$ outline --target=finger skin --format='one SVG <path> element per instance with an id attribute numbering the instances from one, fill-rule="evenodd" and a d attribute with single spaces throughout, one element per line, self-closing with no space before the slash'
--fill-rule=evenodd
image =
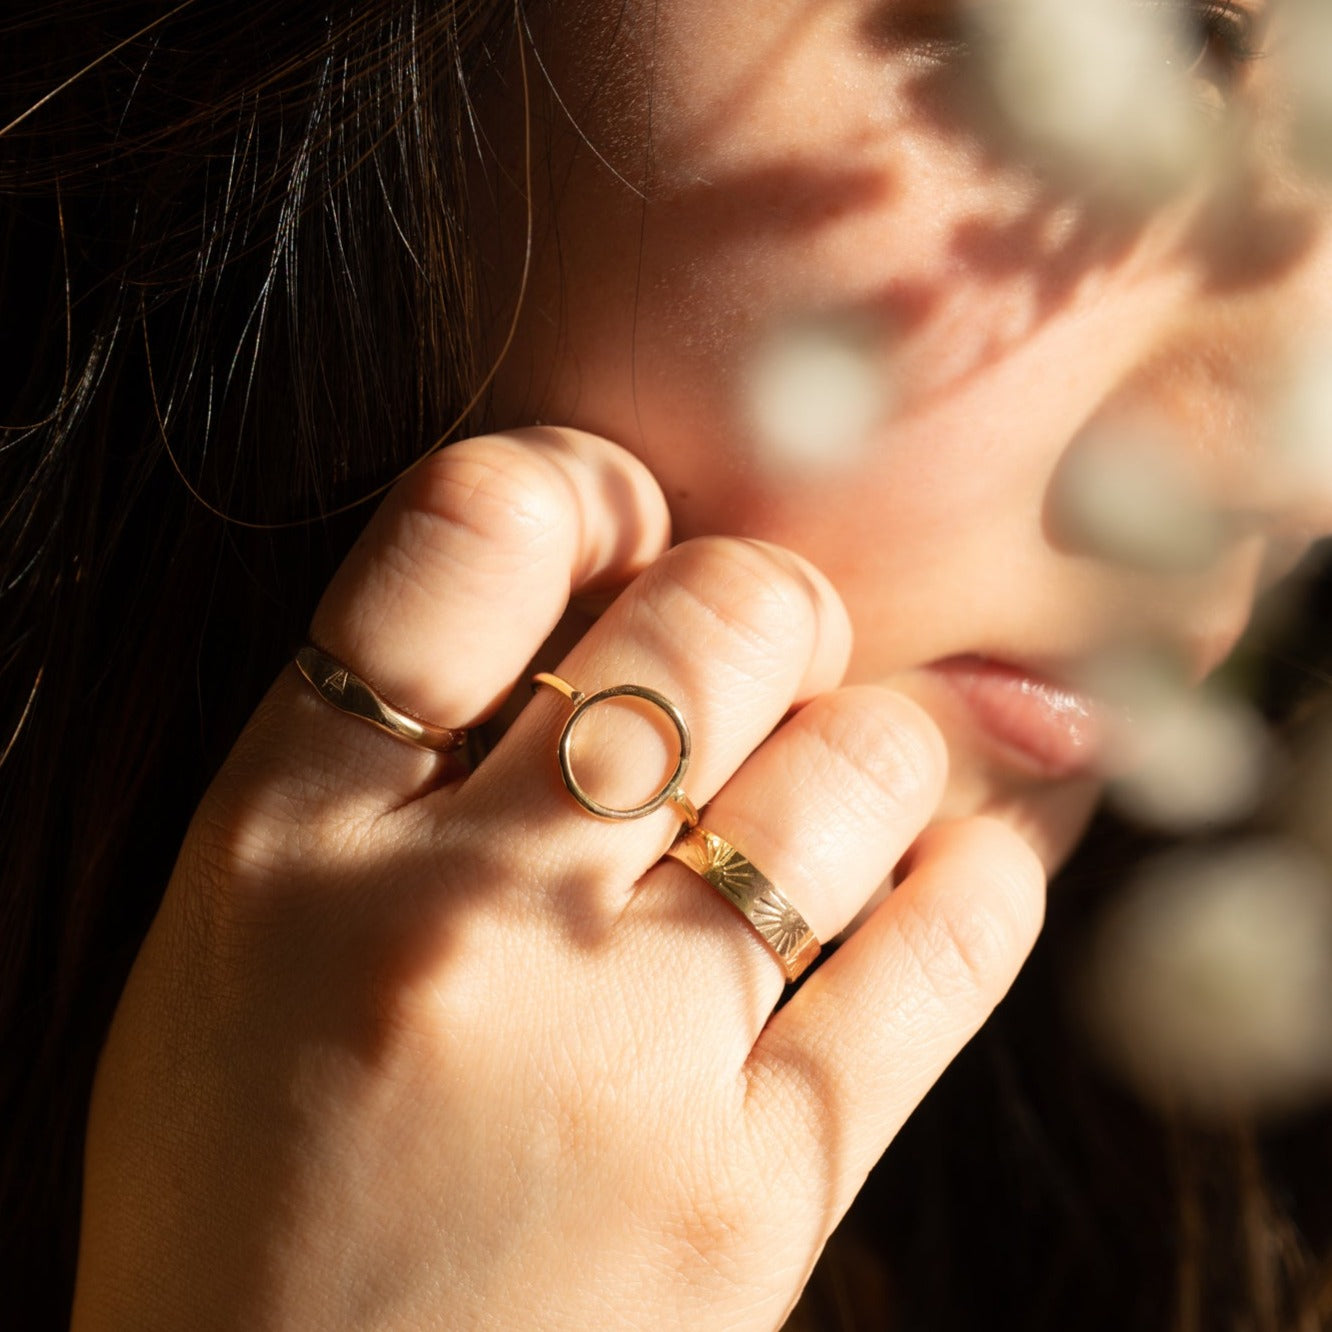
<path id="1" fill-rule="evenodd" d="M 628 682 L 657 690 L 680 708 L 692 733 L 693 757 L 681 787 L 697 806 L 707 802 L 796 703 L 839 683 L 850 651 L 850 628 L 845 608 L 827 580 L 800 557 L 774 546 L 741 538 L 709 537 L 686 542 L 665 553 L 628 588 L 558 666 L 559 675 L 585 694 Z M 538 835 L 550 873 L 548 890 L 564 902 L 615 867 L 619 896 L 605 905 L 612 916 L 622 910 L 640 877 L 659 859 L 680 826 L 680 814 L 667 806 L 632 822 L 606 822 L 590 814 L 570 797 L 556 763 L 557 740 L 572 705 L 551 690 L 541 690 L 451 803 L 450 827 L 486 827 L 491 841 Z M 622 722 L 607 708 L 595 725 L 589 712 L 586 744 L 580 738 L 573 758 L 581 781 L 587 771 L 622 778 L 635 797 L 606 803 L 631 805 L 669 776 L 679 745 L 673 732 L 659 743 L 647 726 Z"/>
<path id="2" fill-rule="evenodd" d="M 463 441 L 430 457 L 392 491 L 326 590 L 312 621 L 311 638 L 399 709 L 440 725 L 466 727 L 488 713 L 507 692 L 565 611 L 572 592 L 624 584 L 664 549 L 669 539 L 669 513 L 654 479 L 630 453 L 607 441 L 572 429 L 534 428 Z M 274 684 L 232 758 L 251 794 L 262 788 L 264 799 L 245 801 L 262 825 L 266 811 L 293 825 L 326 817 L 346 821 L 361 811 L 373 816 L 431 788 L 446 770 L 438 757 L 392 738 L 323 701 L 292 666 Z"/>
<path id="3" fill-rule="evenodd" d="M 785 894 L 822 942 L 834 938 L 853 920 L 927 824 L 936 807 L 946 777 L 947 753 L 936 724 L 915 702 L 881 686 L 855 686 L 825 694 L 804 707 L 758 749 L 703 812 L 702 825 L 731 843 Z M 697 1009 L 697 1021 L 715 1029 L 734 1018 L 733 1035 L 746 1056 L 786 985 L 785 970 L 748 921 L 699 875 L 669 860 L 650 874 L 624 917 L 623 926 L 647 934 L 664 959 L 689 956 L 697 980 L 684 992 L 671 995 L 674 1005 Z M 733 1003 L 737 993 L 747 997 L 743 1006 Z M 652 974 L 670 974 L 659 964 Z"/>
<path id="4" fill-rule="evenodd" d="M 868 1173 L 917 1104 L 1006 993 L 1039 933 L 1044 907 L 1044 871 L 1036 855 L 1016 832 L 996 820 L 978 817 L 929 829 L 912 851 L 912 868 L 904 880 L 770 1022 L 755 1047 L 746 1071 L 749 1112 L 790 1160 L 805 1163 L 804 1185 L 823 1199 L 828 1232 L 843 1214 Z"/>
<path id="5" fill-rule="evenodd" d="M 568 701 L 543 692 L 473 777 L 354 827 L 330 814 L 340 791 L 359 792 L 368 809 L 404 749 L 327 707 L 287 673 L 202 808 L 112 1027 L 90 1119 L 85 1227 L 76 1323 L 81 1326 L 581 1326 L 773 1326 L 869 1157 L 976 1021 L 992 986 L 984 947 L 958 948 L 961 903 L 980 915 L 1014 848 L 991 839 L 925 833 L 906 883 L 770 1025 L 749 1061 L 689 1023 L 654 980 L 665 968 L 648 929 L 621 929 L 641 953 L 634 966 L 568 915 L 562 926 L 539 906 L 610 884 L 632 903 L 635 879 L 659 856 L 671 819 L 607 826 L 571 806 L 554 763 L 554 740 Z M 712 539 L 679 546 L 652 563 L 559 667 L 585 690 L 632 679 L 679 700 L 697 731 L 689 789 L 701 802 L 724 786 L 792 705 L 838 683 L 850 643 L 844 609 L 824 580 L 795 556 L 753 542 Z M 747 773 L 759 791 L 802 744 L 855 753 L 831 721 L 850 701 L 820 705 Z M 877 751 L 848 759 L 890 795 L 931 804 L 929 776 L 917 794 Z M 671 975 L 675 995 L 704 993 L 697 957 L 681 956 Z M 567 548 L 558 604 L 585 570 L 583 537 Z M 462 597 L 450 613 L 477 616 L 479 651 L 494 608 Z M 367 652 L 391 639 L 397 622 L 362 627 Z M 496 631 L 490 669 L 523 641 Z M 411 603 L 413 578 L 394 583 L 391 558 L 382 574 Z M 990 952 L 1009 962 L 1016 926 Z M 744 834 L 761 846 L 761 810 Z M 497 559 L 496 587 L 517 570 Z"/>
<path id="6" fill-rule="evenodd" d="M 575 430 L 539 427 L 468 440 L 441 451 L 404 480 L 381 508 L 331 583 L 312 620 L 312 638 L 376 684 L 405 709 L 444 725 L 469 726 L 501 700 L 561 616 L 573 591 L 626 582 L 667 546 L 669 515 L 656 481 L 631 454 L 607 441 Z"/>

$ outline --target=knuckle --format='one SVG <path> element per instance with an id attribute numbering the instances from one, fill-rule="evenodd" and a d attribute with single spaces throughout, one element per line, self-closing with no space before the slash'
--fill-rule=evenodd
<path id="1" fill-rule="evenodd" d="M 659 1228 L 668 1264 L 674 1275 L 695 1281 L 702 1277 L 729 1287 L 744 1278 L 756 1230 L 753 1201 L 738 1190 L 725 1190 L 713 1185 L 687 1191 Z"/>
<path id="2" fill-rule="evenodd" d="M 944 913 L 939 921 L 932 974 L 936 977 L 940 991 L 950 996 L 959 993 L 974 994 L 989 1007 L 1003 993 L 1012 977 L 1015 946 L 1007 920 L 990 912 Z"/>
<path id="3" fill-rule="evenodd" d="M 983 884 L 973 884 L 973 892 L 951 893 L 946 886 L 915 905 L 910 937 L 918 971 L 925 977 L 936 997 L 949 1005 L 969 1001 L 987 1013 L 1006 991 L 1031 946 L 1039 926 L 1039 911 L 1031 909 L 1038 896 L 1025 871 L 1012 873 L 989 868 Z"/>
<path id="4" fill-rule="evenodd" d="M 845 689 L 830 697 L 819 718 L 822 739 L 838 771 L 831 775 L 850 799 L 859 793 L 868 807 L 898 809 L 938 798 L 947 772 L 947 751 L 937 726 L 924 710 L 905 697 L 881 689 L 864 687 Z"/>
<path id="5" fill-rule="evenodd" d="M 268 926 L 299 911 L 317 890 L 317 885 L 337 864 L 346 867 L 371 863 L 379 850 L 377 821 L 358 808 L 325 800 L 317 817 L 311 817 L 308 804 L 312 791 L 303 784 L 257 779 L 242 766 L 224 768 L 193 818 L 181 850 L 175 876 L 188 896 L 204 905 L 212 916 L 239 926 Z"/>
<path id="6" fill-rule="evenodd" d="M 259 883 L 280 873 L 283 867 L 282 849 L 288 825 L 299 826 L 294 809 L 281 807 L 293 804 L 255 782 L 242 761 L 224 768 L 195 815 L 188 830 L 181 859 L 199 868 L 201 877 L 221 894 L 232 884 Z"/>
<path id="7" fill-rule="evenodd" d="M 679 1171 L 665 1184 L 674 1200 L 664 1214 L 658 1213 L 654 1227 L 661 1239 L 665 1265 L 674 1279 L 685 1278 L 700 1294 L 724 1295 L 729 1302 L 759 1305 L 771 1297 L 764 1274 L 785 1268 L 802 1270 L 819 1245 L 819 1216 L 826 1201 L 826 1165 L 822 1151 L 763 1116 L 763 1123 L 740 1107 L 741 1120 L 728 1126 L 732 1149 L 709 1155 L 705 1175 L 697 1168 Z M 763 1257 L 761 1268 L 755 1269 L 755 1257 Z"/>
<path id="8" fill-rule="evenodd" d="M 713 628 L 766 654 L 780 646 L 785 653 L 794 635 L 809 636 L 814 631 L 819 601 L 812 578 L 789 556 L 773 547 L 739 538 L 709 537 L 693 539 L 674 548 L 653 570 L 656 577 L 664 581 L 667 602 L 685 601 L 688 618 L 703 621 L 704 630 Z M 677 604 L 670 605 L 673 619 L 680 612 Z"/>
<path id="9" fill-rule="evenodd" d="M 839 1109 L 848 1103 L 842 1070 L 826 1054 L 820 1034 L 793 1044 L 774 1040 L 750 1059 L 744 1074 L 744 1093 L 751 1124 L 752 1155 L 766 1164 L 768 1178 L 785 1180 L 788 1193 L 794 1198 L 803 1187 L 810 1199 L 817 1196 L 836 1129 Z"/>
<path id="10" fill-rule="evenodd" d="M 569 480 L 548 454 L 502 437 L 487 437 L 454 444 L 421 467 L 404 486 L 401 514 L 409 546 L 439 544 L 459 528 L 487 546 L 495 546 L 530 558 L 536 550 L 562 538 L 570 525 Z"/>

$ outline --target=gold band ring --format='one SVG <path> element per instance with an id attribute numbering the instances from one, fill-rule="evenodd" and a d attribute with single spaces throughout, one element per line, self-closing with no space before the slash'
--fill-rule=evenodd
<path id="1" fill-rule="evenodd" d="M 573 704 L 573 709 L 560 734 L 558 745 L 559 766 L 565 786 L 580 806 L 597 817 L 610 820 L 632 820 L 646 816 L 666 804 L 672 805 L 686 827 L 693 827 L 698 821 L 697 809 L 680 788 L 690 759 L 691 743 L 689 728 L 679 708 L 670 700 L 656 690 L 631 684 L 610 687 L 587 695 L 556 675 L 544 672 L 533 676 L 533 687 L 546 686 L 559 693 Z M 628 808 L 611 807 L 595 800 L 578 781 L 573 770 L 571 754 L 574 730 L 589 709 L 600 703 L 623 697 L 642 699 L 664 713 L 677 733 L 680 749 L 675 769 L 665 784 L 647 802 Z"/>
<path id="2" fill-rule="evenodd" d="M 777 957 L 783 967 L 788 982 L 796 980 L 820 954 L 821 945 L 802 915 L 777 887 L 740 852 L 723 838 L 701 827 L 693 827 L 683 832 L 666 854 L 699 874 L 744 915 L 761 939 Z"/>
<path id="3" fill-rule="evenodd" d="M 363 720 L 396 738 L 423 749 L 442 753 L 458 749 L 466 742 L 467 730 L 434 726 L 392 707 L 366 682 L 335 659 L 313 645 L 307 644 L 295 653 L 295 663 L 302 674 L 324 700 L 343 712 Z"/>

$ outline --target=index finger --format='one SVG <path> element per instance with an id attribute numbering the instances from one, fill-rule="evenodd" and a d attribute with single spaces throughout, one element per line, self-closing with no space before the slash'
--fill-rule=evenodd
<path id="1" fill-rule="evenodd" d="M 495 710 L 564 613 L 573 593 L 624 584 L 665 549 L 669 540 L 669 511 L 654 478 L 632 454 L 606 440 L 575 430 L 541 426 L 475 438 L 450 446 L 425 462 L 391 492 L 330 583 L 313 617 L 311 639 L 397 709 L 440 727 L 464 729 Z M 441 756 L 404 743 L 326 704 L 292 666 L 276 682 L 243 740 L 241 768 L 252 790 L 261 786 L 287 818 L 306 819 L 332 801 L 343 811 L 364 805 L 377 812 L 418 795 L 440 770 Z"/>
<path id="2" fill-rule="evenodd" d="M 450 447 L 426 462 L 392 492 L 338 571 L 315 612 L 311 637 L 408 711 L 443 726 L 469 727 L 498 705 L 562 615 L 573 592 L 626 582 L 667 547 L 670 521 L 664 498 L 651 474 L 632 454 L 602 438 L 571 429 L 536 427 L 471 439 Z"/>

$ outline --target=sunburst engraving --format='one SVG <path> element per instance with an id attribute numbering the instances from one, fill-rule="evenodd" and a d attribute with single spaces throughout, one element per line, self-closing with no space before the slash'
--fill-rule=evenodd
<path id="1" fill-rule="evenodd" d="M 702 828 L 696 827 L 682 835 L 669 854 L 697 872 L 746 917 L 757 933 L 782 961 L 788 980 L 795 980 L 819 954 L 819 941 L 798 910 L 752 862 L 723 838 Z"/>
<path id="2" fill-rule="evenodd" d="M 767 886 L 767 882 L 740 852 L 712 833 L 703 832 L 706 858 L 699 871 L 737 906 L 746 909 L 756 893 Z"/>
<path id="3" fill-rule="evenodd" d="M 791 904 L 782 900 L 770 890 L 754 900 L 748 913 L 750 919 L 758 931 L 782 957 L 792 957 L 804 946 L 809 932 L 807 924 Z"/>

